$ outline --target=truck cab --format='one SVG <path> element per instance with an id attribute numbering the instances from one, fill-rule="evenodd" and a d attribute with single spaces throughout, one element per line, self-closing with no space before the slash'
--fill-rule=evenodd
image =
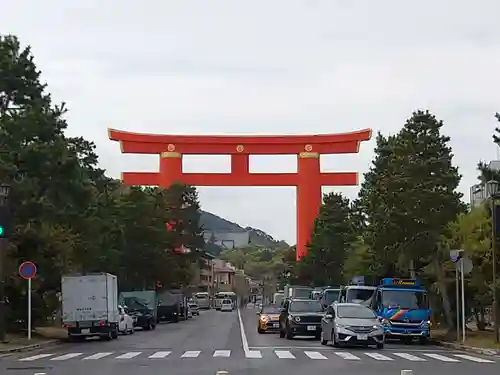
<path id="1" fill-rule="evenodd" d="M 372 286 L 360 285 L 349 285 L 342 287 L 340 293 L 339 302 L 344 303 L 354 303 L 366 305 L 370 305 L 372 300 L 373 295 L 377 287 Z"/>
<path id="2" fill-rule="evenodd" d="M 421 343 L 427 342 L 430 337 L 430 327 L 431 329 L 430 317 L 431 311 L 429 306 L 428 293 L 418 280 L 410 279 L 388 278 L 384 278 L 376 290 L 371 305 L 372 309 L 376 312 L 383 325 L 385 332 L 387 338 L 398 338 L 405 342 L 411 342 L 414 338 L 418 338 Z"/>

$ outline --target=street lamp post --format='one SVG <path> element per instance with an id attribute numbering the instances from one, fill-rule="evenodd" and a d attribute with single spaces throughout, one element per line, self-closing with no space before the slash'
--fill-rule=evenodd
<path id="1" fill-rule="evenodd" d="M 499 344 L 499 321 L 497 301 L 496 271 L 496 220 L 497 222 L 495 201 L 500 195 L 498 194 L 499 184 L 497 181 L 491 180 L 486 183 L 486 193 L 491 202 L 492 220 L 492 263 L 493 281 L 492 279 L 493 287 L 493 311 L 495 338 L 495 342 Z"/>
<path id="2" fill-rule="evenodd" d="M 8 240 L 7 237 L 7 224 L 10 219 L 10 215 L 7 208 L 8 206 L 8 199 L 10 191 L 10 185 L 6 184 L 0 184 L 0 208 L 1 212 L 0 217 L 1 222 L 0 223 L 0 342 L 5 342 L 6 338 L 5 306 L 5 285 L 4 266 L 5 254 L 7 247 Z"/>

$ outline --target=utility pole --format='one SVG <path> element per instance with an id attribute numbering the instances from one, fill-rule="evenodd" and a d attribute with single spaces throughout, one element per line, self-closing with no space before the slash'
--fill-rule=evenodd
<path id="1" fill-rule="evenodd" d="M 11 216 L 8 206 L 8 198 L 10 190 L 10 185 L 2 184 L 0 186 L 0 342 L 6 342 L 6 317 L 5 308 L 6 301 L 5 290 L 5 277 L 4 273 L 5 261 L 5 255 L 8 245 L 8 239 Z"/>

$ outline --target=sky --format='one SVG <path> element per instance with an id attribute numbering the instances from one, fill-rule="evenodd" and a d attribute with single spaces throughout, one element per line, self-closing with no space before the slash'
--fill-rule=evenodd
<path id="1" fill-rule="evenodd" d="M 443 132 L 450 136 L 456 164 L 463 176 L 460 190 L 469 201 L 469 187 L 477 181 L 477 161 L 497 159 L 498 151 L 490 139 L 497 122 L 493 114 L 500 109 L 500 22 L 500 2 L 496 0 L 422 0 L 415 2 L 396 0 L 162 0 L 92 0 L 78 1 L 56 0 L 3 0 L 0 15 L 0 34 L 17 34 L 21 43 L 30 45 L 55 102 L 66 101 L 68 108 L 68 134 L 82 136 L 96 143 L 101 165 L 112 177 L 119 177 L 121 171 L 158 171 L 159 158 L 154 155 L 122 155 L 117 143 L 108 140 L 107 128 L 150 133 L 207 134 L 301 134 L 346 132 L 369 128 L 387 134 L 396 133 L 415 109 L 428 109 L 444 122 Z M 291 187 L 257 188 L 208 187 L 198 189 L 202 208 L 245 226 L 257 227 L 280 239 L 295 243 L 296 229 L 295 189 Z M 370 167 L 374 145 L 373 140 L 362 144 L 359 154 L 321 156 L 322 171 L 359 171 L 361 177 Z M 296 156 L 251 156 L 251 172 L 296 172 Z M 229 172 L 229 156 L 189 156 L 184 159 L 184 170 L 188 172 Z M 340 191 L 353 199 L 358 193 L 358 187 L 324 187 L 323 192 Z"/>

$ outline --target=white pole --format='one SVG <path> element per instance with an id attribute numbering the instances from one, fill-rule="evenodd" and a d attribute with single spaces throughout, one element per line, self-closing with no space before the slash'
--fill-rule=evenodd
<path id="1" fill-rule="evenodd" d="M 461 263 L 461 284 L 462 292 L 461 290 L 462 296 L 462 340 L 464 343 L 466 338 L 465 325 L 466 320 L 465 303 L 464 282 L 464 259 L 462 256 Z"/>
<path id="2" fill-rule="evenodd" d="M 459 273 L 458 264 L 455 264 L 455 268 L 456 288 L 456 321 L 457 339 L 457 343 L 460 339 L 460 311 L 459 304 L 460 300 L 459 287 Z"/>
<path id="3" fill-rule="evenodd" d="M 31 340 L 31 324 L 32 316 L 31 299 L 31 278 L 29 278 L 28 281 L 28 340 Z"/>

